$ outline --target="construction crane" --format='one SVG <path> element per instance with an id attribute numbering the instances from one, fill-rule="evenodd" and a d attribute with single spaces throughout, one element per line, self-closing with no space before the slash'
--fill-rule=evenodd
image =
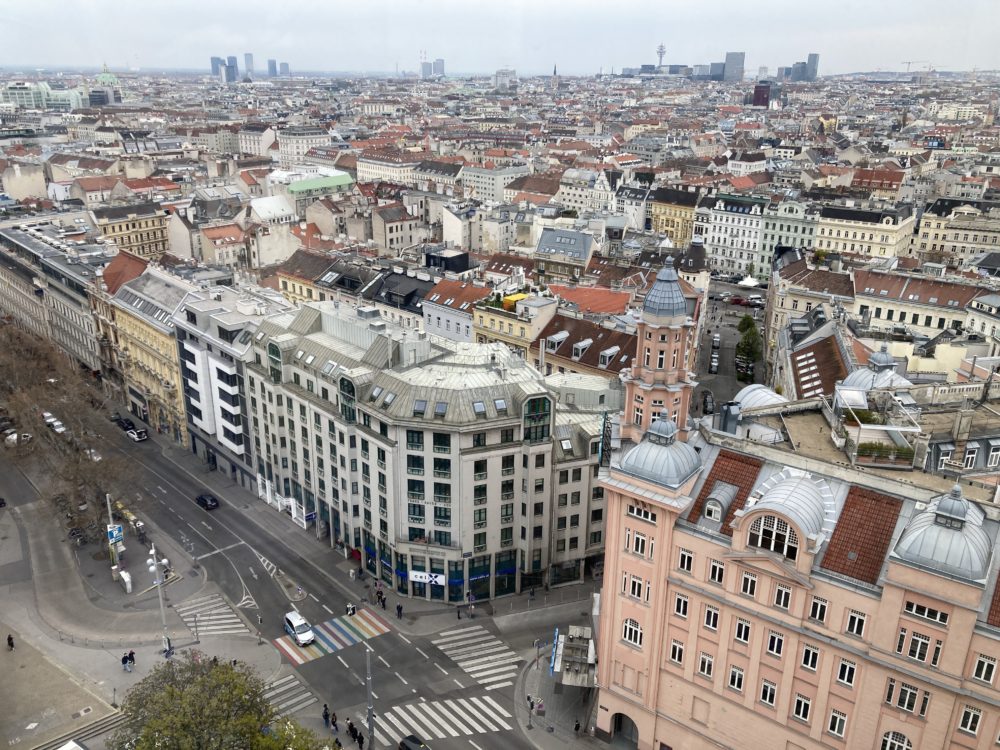
<path id="1" fill-rule="evenodd" d="M 928 63 L 928 61 L 918 60 L 916 61 L 902 61 L 902 64 L 906 65 L 906 71 L 910 73 L 911 65 L 916 64 Z"/>

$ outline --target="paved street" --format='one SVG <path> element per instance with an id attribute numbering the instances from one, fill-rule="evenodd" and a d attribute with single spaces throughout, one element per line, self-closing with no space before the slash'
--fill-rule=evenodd
<path id="1" fill-rule="evenodd" d="M 168 632 L 176 649 L 192 648 L 254 664 L 267 683 L 271 704 L 317 731 L 322 731 L 321 706 L 327 702 L 345 727 L 348 718 L 360 726 L 366 714 L 365 675 L 370 662 L 376 709 L 376 746 L 395 747 L 400 737 L 413 733 L 443 748 L 530 747 L 515 717 L 514 690 L 540 636 L 552 631 L 553 622 L 581 621 L 589 608 L 587 593 L 568 588 L 540 594 L 537 602 L 524 596 L 481 605 L 479 618 L 456 620 L 454 609 L 438 603 L 403 600 L 404 619 L 395 619 L 396 597 L 389 591 L 386 610 L 366 601 L 369 578 L 355 582 L 348 574 L 354 565 L 226 478 L 210 471 L 189 455 L 153 440 L 135 444 L 96 413 L 92 427 L 103 436 L 98 447 L 106 456 L 119 451 L 133 462 L 139 474 L 129 506 L 147 524 L 149 539 L 169 559 L 175 575 L 165 589 L 168 612 Z M 42 519 L 47 510 L 35 487 L 44 487 L 44 470 L 30 457 L 14 466 L 9 455 L 0 454 L 0 492 L 12 505 L 0 514 L 4 535 L 0 548 L 0 585 L 19 586 L 27 603 L 32 572 L 45 567 L 26 550 L 45 551 L 54 569 L 75 556 L 79 575 L 77 600 L 53 586 L 54 602 L 48 601 L 43 581 L 35 581 L 45 631 L 29 629 L 30 613 L 3 621 L 55 665 L 79 665 L 82 691 L 95 694 L 72 704 L 118 701 L 136 678 L 115 668 L 119 647 L 137 645 L 146 669 L 158 659 L 159 617 L 156 592 L 145 566 L 145 550 L 127 533 L 124 568 L 133 574 L 134 592 L 127 596 L 88 546 L 75 551 L 59 525 Z M 282 629 L 282 614 L 294 607 L 314 626 L 317 642 L 304 648 L 293 644 Z M 3 731 L 12 747 L 35 747 L 42 722 L 18 720 Z M 220 499 L 220 508 L 206 512 L 193 499 L 208 489 Z M 85 599 L 96 606 L 90 617 L 72 602 Z M 53 735 L 61 726 L 51 714 L 45 727 Z M 355 616 L 345 614 L 348 601 L 359 607 Z M 18 734 L 18 726 L 35 726 L 28 734 Z M 68 726 L 85 726 L 86 714 Z M 89 740 L 91 746 L 101 748 L 99 737 Z"/>

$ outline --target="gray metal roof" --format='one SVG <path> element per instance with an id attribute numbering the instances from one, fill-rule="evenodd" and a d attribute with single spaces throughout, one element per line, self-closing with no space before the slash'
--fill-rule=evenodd
<path id="1" fill-rule="evenodd" d="M 668 256 L 664 261 L 664 267 L 657 273 L 656 280 L 644 299 L 643 312 L 650 315 L 666 317 L 687 316 L 687 303 L 683 295 L 674 266 L 672 257 Z"/>
<path id="2" fill-rule="evenodd" d="M 670 488 L 675 488 L 681 485 L 701 468 L 701 460 L 694 448 L 686 443 L 677 441 L 677 427 L 670 419 L 660 419 L 648 429 L 642 441 L 623 455 L 620 461 L 621 472 Z"/>
<path id="3" fill-rule="evenodd" d="M 893 552 L 896 557 L 916 565 L 968 580 L 981 581 L 986 580 L 991 564 L 992 541 L 983 527 L 984 512 L 961 496 L 961 488 L 956 485 L 950 493 L 931 502 L 925 510 L 916 515 L 903 532 Z"/>

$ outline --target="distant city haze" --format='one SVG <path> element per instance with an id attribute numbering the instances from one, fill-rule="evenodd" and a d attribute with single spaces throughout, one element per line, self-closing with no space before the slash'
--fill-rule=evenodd
<path id="1" fill-rule="evenodd" d="M 3 4 L 3 51 L 0 66 L 28 71 L 40 67 L 90 67 L 209 70 L 209 57 L 236 55 L 251 53 L 261 60 L 288 60 L 292 72 L 419 72 L 422 51 L 428 61 L 446 59 L 448 75 L 485 74 L 510 66 L 523 75 L 548 74 L 556 64 L 561 75 L 588 75 L 657 62 L 656 46 L 665 44 L 664 64 L 705 64 L 722 59 L 727 51 L 745 51 L 746 73 L 805 60 L 809 51 L 821 54 L 820 75 L 877 70 L 905 70 L 911 60 L 913 70 L 983 70 L 1000 68 L 1000 47 L 992 38 L 1000 24 L 1000 4 L 994 0 L 969 0 L 950 6 L 928 0 L 843 1 L 830 4 L 769 0 L 753 3 L 707 3 L 690 0 L 598 2 L 591 0 L 510 0 L 501 4 L 440 0 L 424 3 L 384 2 L 314 2 L 307 0 L 216 2 L 146 0 L 127 6 L 108 0 L 36 0 Z"/>

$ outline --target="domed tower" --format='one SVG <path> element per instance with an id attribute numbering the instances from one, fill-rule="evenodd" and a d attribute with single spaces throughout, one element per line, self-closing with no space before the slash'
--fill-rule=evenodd
<path id="1" fill-rule="evenodd" d="M 689 409 L 695 382 L 689 379 L 688 362 L 689 348 L 694 346 L 695 324 L 680 285 L 672 257 L 668 256 L 644 302 L 641 318 L 637 323 L 637 347 L 631 368 L 622 376 L 625 387 L 624 411 L 621 433 L 623 439 L 638 443 L 647 429 L 665 412 L 678 427 L 681 439 L 686 439 Z"/>

